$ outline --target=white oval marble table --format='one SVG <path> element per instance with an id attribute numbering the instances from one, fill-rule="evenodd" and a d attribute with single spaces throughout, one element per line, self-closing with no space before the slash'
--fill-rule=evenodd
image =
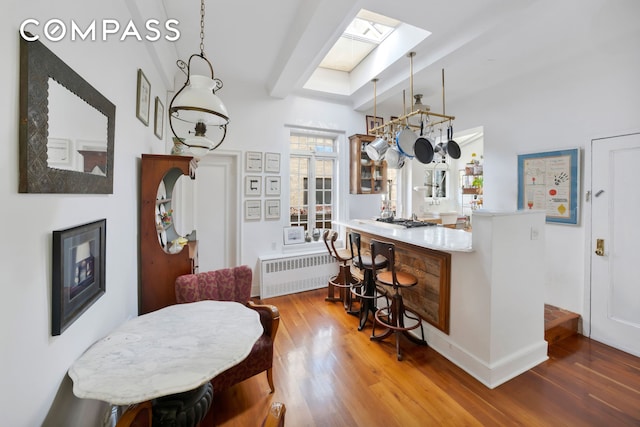
<path id="1" fill-rule="evenodd" d="M 77 397 L 101 400 L 116 405 L 128 405 L 195 389 L 220 373 L 244 360 L 263 331 L 257 312 L 239 303 L 215 301 L 202 301 L 193 303 L 172 305 L 127 321 L 107 336 L 91 346 L 69 369 L 69 375 L 73 381 L 73 392 Z"/>

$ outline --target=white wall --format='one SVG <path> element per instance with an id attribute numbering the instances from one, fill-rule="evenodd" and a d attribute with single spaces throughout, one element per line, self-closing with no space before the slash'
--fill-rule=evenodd
<path id="1" fill-rule="evenodd" d="M 135 116 L 137 67 L 142 68 L 151 84 L 152 96 L 166 97 L 166 90 L 158 73 L 154 68 L 145 45 L 136 41 L 82 42 L 62 41 L 55 43 L 45 41 L 45 45 L 116 105 L 114 191 L 112 195 L 18 194 L 19 25 L 25 18 L 37 18 L 44 22 L 54 16 L 68 21 L 70 15 L 81 23 L 106 17 L 128 22 L 129 11 L 124 1 L 92 2 L 91 7 L 81 7 L 77 1 L 11 0 L 3 2 L 0 20 L 0 47 L 4 59 L 0 65 L 0 141 L 0 197 L 4 202 L 1 216 L 4 229 L 0 255 L 3 294 L 0 300 L 0 379 L 0 411 L 3 415 L 1 424 L 9 426 L 38 426 L 43 422 L 71 363 L 90 345 L 129 317 L 137 314 L 138 202 L 139 175 L 138 160 L 141 152 L 162 152 L 165 144 L 154 136 L 152 127 L 145 127 Z M 106 294 L 100 299 L 60 336 L 51 337 L 51 285 L 52 231 L 71 227 L 103 218 L 107 218 Z"/>
<path id="2" fill-rule="evenodd" d="M 82 21 L 103 17 L 128 19 L 130 1 L 92 2 L 89 10 L 82 10 L 75 1 L 10 0 L 3 5 L 0 45 L 5 59 L 0 66 L 1 112 L 0 192 L 4 230 L 0 261 L 4 293 L 0 301 L 0 379 L 0 407 L 4 424 L 14 426 L 41 425 L 71 363 L 92 343 L 137 311 L 138 175 L 138 160 L 141 153 L 166 152 L 165 144 L 154 136 L 152 128 L 143 126 L 135 117 L 136 69 L 142 68 L 152 85 L 152 95 L 165 99 L 166 73 L 153 67 L 159 58 L 152 58 L 144 44 L 133 41 L 47 43 L 50 48 L 117 106 L 115 145 L 114 195 L 68 195 L 18 194 L 18 24 L 28 17 L 42 18 L 71 16 Z M 517 154 L 577 146 L 584 149 L 583 178 L 589 175 L 590 138 L 638 127 L 640 112 L 640 36 L 637 27 L 632 34 L 618 34 L 615 20 L 603 20 L 593 23 L 589 50 L 540 69 L 533 60 L 530 72 L 462 100 L 448 100 L 447 110 L 456 113 L 456 130 L 484 126 L 485 206 L 492 210 L 516 208 Z M 287 124 L 331 129 L 344 132 L 343 148 L 346 153 L 348 136 L 363 131 L 363 117 L 345 106 L 295 97 L 281 100 L 267 98 L 264 88 L 246 85 L 230 76 L 219 76 L 226 83 L 221 95 L 233 117 L 225 150 L 281 151 L 286 161 Z M 107 293 L 60 337 L 50 337 L 51 297 L 51 232 L 98 219 L 107 217 Z M 584 225 L 587 205 L 581 203 L 580 226 L 546 225 L 546 302 L 582 313 L 585 278 L 585 250 L 588 233 Z M 280 222 L 242 223 L 242 263 L 255 267 L 258 255 L 272 251 L 272 242 L 282 242 L 281 227 L 287 223 L 285 214 Z M 380 205 L 377 196 L 347 196 L 345 209 L 353 216 L 363 216 Z M 286 162 L 283 162 L 283 200 L 288 190 Z M 343 161 L 339 170 L 348 177 L 348 165 Z M 161 63 L 174 65 L 173 58 L 160 57 Z M 348 182 L 345 178 L 343 190 L 348 193 Z"/>
<path id="3" fill-rule="evenodd" d="M 348 106 L 327 102 L 321 102 L 294 96 L 283 99 L 270 98 L 263 87 L 253 87 L 245 82 L 236 81 L 233 76 L 221 76 L 224 81 L 224 89 L 218 93 L 225 103 L 231 117 L 228 134 L 221 148 L 228 150 L 271 152 L 281 153 L 281 193 L 282 213 L 280 221 L 264 220 L 246 222 L 242 219 L 240 224 L 242 239 L 240 264 L 247 264 L 256 271 L 258 256 L 281 251 L 283 244 L 282 227 L 288 226 L 288 215 L 289 173 L 288 154 L 289 134 L 291 127 L 299 126 L 308 128 L 335 131 L 339 133 L 339 174 L 345 177 L 342 183 L 343 192 L 348 193 L 348 137 L 355 133 L 362 133 L 365 124 L 361 114 L 355 112 Z M 241 204 L 239 212 L 242 212 L 244 197 L 241 193 L 238 198 Z M 351 204 L 341 203 L 341 207 L 347 212 Z M 247 175 L 242 164 L 240 169 L 243 176 Z M 257 274 L 254 274 L 254 287 L 257 282 Z M 261 197 L 264 205 L 265 195 Z"/>
<path id="4" fill-rule="evenodd" d="M 589 40 L 585 41 L 591 47 L 585 52 L 579 52 L 543 68 L 536 68 L 536 61 L 531 61 L 531 72 L 513 78 L 491 89 L 451 103 L 449 110 L 456 113 L 456 128 L 461 129 L 484 125 L 484 207 L 493 210 L 517 208 L 517 154 L 577 147 L 583 148 L 582 183 L 589 182 L 591 139 L 597 136 L 613 135 L 639 126 L 640 104 L 637 96 L 640 92 L 640 33 L 637 24 L 632 33 L 622 33 L 616 29 L 616 25 L 628 24 L 632 14 L 619 10 L 616 19 L 603 19 L 590 23 Z M 584 200 L 585 191 L 589 189 L 582 186 L 580 203 L 579 226 L 546 224 L 545 274 L 545 302 L 585 314 L 584 295 L 586 280 L 585 250 L 589 251 L 589 230 L 585 227 L 590 207 Z"/>

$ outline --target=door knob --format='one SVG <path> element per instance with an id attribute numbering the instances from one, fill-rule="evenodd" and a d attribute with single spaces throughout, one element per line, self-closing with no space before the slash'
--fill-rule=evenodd
<path id="1" fill-rule="evenodd" d="M 596 247 L 595 254 L 599 256 L 604 256 L 604 239 L 597 239 L 596 242 Z"/>

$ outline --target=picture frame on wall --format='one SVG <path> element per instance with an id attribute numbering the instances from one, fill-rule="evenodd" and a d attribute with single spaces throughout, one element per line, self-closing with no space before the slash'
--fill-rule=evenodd
<path id="1" fill-rule="evenodd" d="M 269 220 L 273 220 L 280 219 L 280 199 L 266 199 L 265 202 L 265 219 Z"/>
<path id="2" fill-rule="evenodd" d="M 53 231 L 52 288 L 52 336 L 59 335 L 74 322 L 105 293 L 106 218 L 86 224 L 63 230 Z"/>
<path id="3" fill-rule="evenodd" d="M 163 139 L 164 121 L 164 117 L 165 111 L 164 106 L 161 101 L 159 97 L 155 96 L 154 119 L 154 133 L 158 139 Z"/>
<path id="4" fill-rule="evenodd" d="M 137 80 L 136 110 L 136 116 L 145 126 L 149 125 L 150 108 L 151 86 L 142 69 L 138 69 Z"/>
<path id="5" fill-rule="evenodd" d="M 262 176 L 245 176 L 245 196 L 249 197 L 256 196 L 261 196 L 262 180 Z"/>
<path id="6" fill-rule="evenodd" d="M 265 196 L 279 196 L 281 193 L 281 176 L 267 176 L 265 180 Z"/>
<path id="7" fill-rule="evenodd" d="M 366 118 L 366 132 L 368 135 L 371 134 L 371 130 L 384 124 L 384 119 L 381 117 L 376 117 L 367 115 Z"/>
<path id="8" fill-rule="evenodd" d="M 280 173 L 280 153 L 265 153 L 265 173 Z"/>
<path id="9" fill-rule="evenodd" d="M 244 217 L 246 221 L 255 221 L 261 219 L 261 200 L 245 200 L 245 213 Z"/>
<path id="10" fill-rule="evenodd" d="M 579 205 L 580 149 L 576 148 L 518 155 L 518 210 L 529 209 L 544 210 L 546 223 L 555 223 L 569 225 L 577 225 L 579 216 Z"/>
<path id="11" fill-rule="evenodd" d="M 62 138 L 48 138 L 47 145 L 47 165 L 50 167 L 57 167 L 57 168 L 73 170 L 74 168 L 74 154 L 72 148 L 72 142 L 70 139 Z"/>
<path id="12" fill-rule="evenodd" d="M 262 152 L 247 151 L 245 154 L 245 172 L 258 173 L 262 172 Z"/>

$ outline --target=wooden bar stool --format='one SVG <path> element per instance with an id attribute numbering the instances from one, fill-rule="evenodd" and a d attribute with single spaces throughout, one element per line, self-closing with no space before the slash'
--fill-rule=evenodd
<path id="1" fill-rule="evenodd" d="M 338 261 L 339 265 L 339 271 L 338 275 L 332 276 L 328 282 L 328 295 L 324 300 L 333 302 L 338 301 L 342 301 L 345 309 L 349 314 L 358 314 L 352 310 L 352 297 L 350 289 L 354 286 L 360 286 L 361 282 L 356 278 L 351 275 L 350 264 L 353 258 L 353 254 L 349 248 L 342 249 L 338 249 L 334 246 L 338 236 L 338 232 L 331 230 L 326 230 L 323 234 L 323 240 L 330 255 Z M 335 288 L 339 288 L 339 297 L 335 297 Z"/>
<path id="2" fill-rule="evenodd" d="M 393 287 L 394 291 L 390 309 L 378 309 L 375 313 L 375 318 L 371 336 L 371 340 L 382 340 L 395 333 L 397 360 L 403 360 L 400 346 L 400 338 L 403 334 L 414 342 L 421 344 L 427 344 L 424 335 L 424 330 L 421 317 L 418 313 L 404 305 L 400 289 L 414 286 L 419 282 L 413 274 L 395 270 L 395 244 L 371 240 L 371 257 L 384 257 L 387 262 L 387 270 L 381 272 L 375 263 L 373 266 L 373 272 L 377 282 L 383 285 Z M 380 335 L 375 334 L 376 323 L 388 328 Z M 421 339 L 408 332 L 420 327 Z M 409 324 L 404 323 L 408 318 Z"/>
<path id="3" fill-rule="evenodd" d="M 362 286 L 358 287 L 352 287 L 351 293 L 358 298 L 360 302 L 359 319 L 359 325 L 358 330 L 362 330 L 366 324 L 370 313 L 375 316 L 377 308 L 377 301 L 383 297 L 388 311 L 389 309 L 388 298 L 388 294 L 384 288 L 377 286 L 374 277 L 375 266 L 378 270 L 387 267 L 387 260 L 383 257 L 376 257 L 361 253 L 361 235 L 355 231 L 348 234 L 351 251 L 354 255 L 352 262 L 353 266 L 363 272 Z"/>

